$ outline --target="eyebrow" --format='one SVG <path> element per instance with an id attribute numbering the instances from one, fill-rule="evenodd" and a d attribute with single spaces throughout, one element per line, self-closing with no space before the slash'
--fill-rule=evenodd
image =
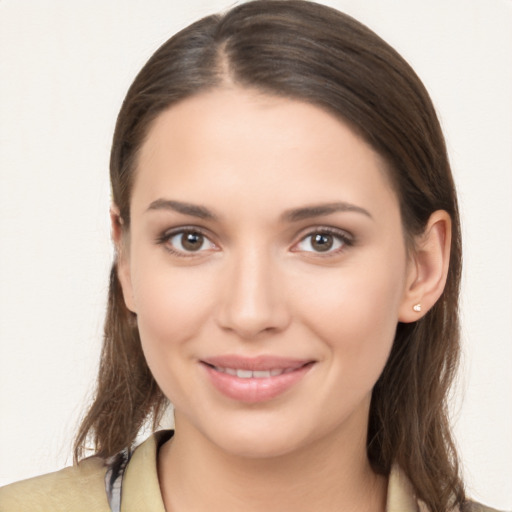
<path id="1" fill-rule="evenodd" d="M 150 204 L 146 211 L 163 210 L 169 210 L 196 217 L 203 219 L 213 220 L 217 218 L 212 212 L 205 207 L 175 200 L 161 199 L 157 199 Z"/>
<path id="2" fill-rule="evenodd" d="M 365 209 L 349 203 L 343 202 L 314 205 L 285 211 L 281 217 L 283 221 L 291 222 L 295 222 L 311 218 L 332 214 L 338 212 L 354 212 L 362 214 L 372 219 L 373 219 L 372 215 Z"/>
<path id="3" fill-rule="evenodd" d="M 339 212 L 354 212 L 362 214 L 372 219 L 372 215 L 365 209 L 355 205 L 344 202 L 331 203 L 315 205 L 288 210 L 281 215 L 281 220 L 287 222 L 296 222 L 311 218 L 328 215 Z M 165 210 L 169 210 L 203 219 L 214 220 L 218 219 L 210 210 L 205 207 L 189 203 L 161 198 L 154 201 L 150 204 L 146 211 Z"/>

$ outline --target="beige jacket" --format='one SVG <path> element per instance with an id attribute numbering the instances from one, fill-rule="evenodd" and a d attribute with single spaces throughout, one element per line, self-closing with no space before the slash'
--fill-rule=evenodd
<path id="1" fill-rule="evenodd" d="M 107 468 L 103 460 L 97 457 L 91 457 L 80 462 L 78 466 L 69 467 L 60 471 L 22 481 L 0 488 L 0 512 L 111 512 L 105 489 L 105 476 Z M 138 447 L 134 452 L 126 467 L 122 483 L 121 512 L 165 512 L 157 475 L 157 453 L 159 445 L 169 437 L 169 432 L 161 431 L 152 436 Z M 389 480 L 386 512 L 422 512 L 427 509 L 415 500 L 410 483 L 405 476 L 398 468 L 393 468 Z M 470 504 L 465 512 L 491 512 L 493 510 L 476 504 Z"/>

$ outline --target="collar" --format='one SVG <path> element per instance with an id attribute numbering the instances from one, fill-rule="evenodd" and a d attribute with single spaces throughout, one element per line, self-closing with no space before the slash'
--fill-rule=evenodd
<path id="1" fill-rule="evenodd" d="M 150 512 L 165 512 L 163 501 L 158 480 L 157 465 L 158 448 L 174 434 L 170 429 L 157 432 L 136 448 L 127 465 L 122 481 L 122 512 L 139 512 L 143 510 Z M 424 508 L 419 506 L 415 498 L 411 484 L 406 476 L 397 465 L 394 465 L 390 473 L 388 483 L 386 512 L 423 512 Z"/>
<path id="2" fill-rule="evenodd" d="M 387 497 L 386 512 L 428 512 L 424 509 L 421 509 L 416 501 L 411 483 L 403 472 L 397 465 L 393 465 L 389 477 L 388 482 Z"/>

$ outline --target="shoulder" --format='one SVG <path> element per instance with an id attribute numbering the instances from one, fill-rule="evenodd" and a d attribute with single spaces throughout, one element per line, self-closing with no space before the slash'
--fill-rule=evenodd
<path id="1" fill-rule="evenodd" d="M 91 457 L 82 461 L 76 466 L 69 467 L 57 472 L 44 475 L 17 482 L 0 488 L 0 511 L 5 512 L 105 512 L 110 510 L 106 496 L 104 480 L 107 469 L 103 460 L 97 457 Z"/>
<path id="2" fill-rule="evenodd" d="M 392 512 L 405 511 L 430 512 L 430 510 L 424 502 L 415 496 L 415 492 L 409 479 L 403 471 L 398 465 L 393 465 L 389 476 L 388 487 L 388 494 L 386 512 Z M 469 500 L 460 505 L 450 508 L 450 512 L 500 512 L 499 510 L 485 506 L 473 501 Z"/>

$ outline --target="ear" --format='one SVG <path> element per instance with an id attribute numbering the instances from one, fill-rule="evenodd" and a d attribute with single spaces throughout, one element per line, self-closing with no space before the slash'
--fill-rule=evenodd
<path id="1" fill-rule="evenodd" d="M 123 219 L 120 214 L 119 208 L 113 204 L 110 209 L 111 231 L 116 253 L 116 257 L 117 275 L 122 287 L 123 295 L 126 306 L 129 310 L 135 313 L 135 304 L 131 277 L 129 255 L 129 235 L 126 231 Z"/>
<path id="2" fill-rule="evenodd" d="M 424 232 L 416 238 L 413 253 L 410 257 L 405 293 L 399 311 L 399 321 L 407 323 L 417 321 L 434 305 L 441 295 L 444 289 L 447 277 L 449 265 L 451 241 L 451 218 L 445 210 L 438 210 L 431 215 Z"/>

